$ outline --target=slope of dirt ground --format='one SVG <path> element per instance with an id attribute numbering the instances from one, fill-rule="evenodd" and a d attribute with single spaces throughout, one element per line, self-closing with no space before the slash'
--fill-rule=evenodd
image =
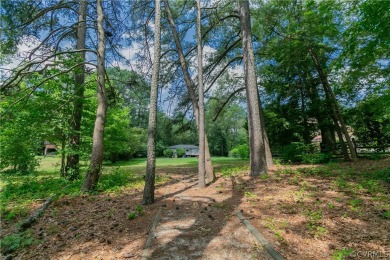
<path id="1" fill-rule="evenodd" d="M 376 196 L 363 189 L 343 189 L 336 177 L 324 175 L 303 175 L 297 173 L 317 170 L 316 166 L 275 166 L 265 178 L 250 178 L 247 171 L 237 172 L 225 177 L 218 175 L 217 181 L 204 189 L 197 189 L 196 168 L 182 173 L 168 173 L 171 180 L 156 189 L 156 204 L 143 207 L 144 213 L 129 221 L 129 212 L 136 210 L 141 201 L 142 190 L 128 190 L 120 194 L 87 195 L 78 197 L 64 197 L 54 203 L 31 229 L 32 235 L 41 242 L 24 249 L 13 252 L 12 256 L 16 259 L 141 259 L 143 253 L 150 259 L 271 259 L 245 227 L 240 222 L 235 215 L 237 211 L 241 212 L 286 259 L 329 259 L 341 254 L 348 258 L 349 254 L 365 259 L 364 254 L 371 252 L 384 259 L 389 256 L 389 246 L 390 222 L 388 218 L 383 217 L 384 210 L 389 210 L 389 192 L 388 187 Z M 337 166 L 358 174 L 362 169 L 373 171 L 390 168 L 389 158 L 379 162 L 361 161 L 355 164 L 343 163 Z M 144 249 L 149 232 L 158 211 L 160 215 L 151 245 L 145 252 Z M 345 181 L 349 188 L 354 186 L 353 181 Z M 12 226 L 4 228 L 3 233 L 10 232 Z"/>

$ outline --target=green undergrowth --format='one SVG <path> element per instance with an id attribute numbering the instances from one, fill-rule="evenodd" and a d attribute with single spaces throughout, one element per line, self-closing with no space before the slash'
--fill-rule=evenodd
<path id="1" fill-rule="evenodd" d="M 59 176 L 59 168 L 60 158 L 54 157 L 42 157 L 36 172 L 22 175 L 0 172 L 0 186 L 1 192 L 0 203 L 1 219 L 9 221 L 17 219 L 26 216 L 30 210 L 30 206 L 33 201 L 46 199 L 51 196 L 58 198 L 64 196 L 71 196 L 75 197 L 80 195 L 80 191 L 83 181 L 83 176 L 76 180 L 70 181 Z M 125 162 L 119 162 L 115 164 L 104 163 L 103 169 L 96 190 L 91 195 L 102 193 L 114 193 L 119 194 L 129 188 L 142 188 L 144 184 L 144 171 L 146 163 L 146 158 L 135 159 Z M 247 164 L 247 161 L 233 158 L 219 157 L 213 157 L 212 160 L 216 168 L 224 168 L 226 172 L 237 172 L 241 169 L 239 165 Z M 185 166 L 197 167 L 197 158 L 157 158 L 157 168 Z M 156 184 L 161 184 L 168 180 L 167 176 L 156 175 Z M 81 167 L 82 172 L 85 172 L 86 167 Z"/>
<path id="2" fill-rule="evenodd" d="M 33 235 L 30 229 L 21 233 L 12 234 L 4 237 L 0 240 L 1 250 L 1 254 L 5 255 L 19 249 L 30 246 L 31 245 L 40 243 L 40 240 L 36 239 Z"/>
<path id="3" fill-rule="evenodd" d="M 298 166 L 286 166 L 276 171 L 272 177 L 272 179 L 278 182 L 285 180 L 291 185 L 296 186 L 296 190 L 290 194 L 294 202 L 298 203 L 299 207 L 293 209 L 282 209 L 289 212 L 300 212 L 307 218 L 307 231 L 316 238 L 324 237 L 328 232 L 327 226 L 322 224 L 322 217 L 331 214 L 340 209 L 344 210 L 344 217 L 364 215 L 367 211 L 367 205 L 375 205 L 368 210 L 383 219 L 390 219 L 390 205 L 388 202 L 388 195 L 390 187 L 390 174 L 389 159 L 375 161 L 360 160 L 355 163 L 330 163 L 325 165 L 297 167 Z M 326 197 L 323 189 L 336 191 L 338 195 L 336 198 Z"/>
<path id="4" fill-rule="evenodd" d="M 339 163 L 329 163 L 329 164 L 318 166 L 305 167 L 299 168 L 289 167 L 281 169 L 274 173 L 278 177 L 285 175 L 292 175 L 298 180 L 298 178 L 304 179 L 311 177 L 332 180 L 333 186 L 336 190 L 343 191 L 354 193 L 359 193 L 360 191 L 364 191 L 374 195 L 378 193 L 384 193 L 390 184 L 390 167 L 386 167 L 381 169 L 377 169 L 363 166 L 361 168 Z M 289 182 L 294 183 L 293 180 Z"/>
<path id="5" fill-rule="evenodd" d="M 137 217 L 142 216 L 145 214 L 144 209 L 142 206 L 143 205 L 137 205 L 135 209 L 128 214 L 128 218 L 129 220 L 133 220 Z"/>
<path id="6" fill-rule="evenodd" d="M 353 249 L 349 248 L 345 248 L 337 250 L 333 253 L 332 258 L 334 260 L 342 260 L 346 258 L 347 257 L 348 257 L 354 252 Z"/>
<path id="7" fill-rule="evenodd" d="M 1 176 L 3 181 L 2 194 L 0 200 L 1 219 L 6 220 L 10 220 L 27 215 L 29 211 L 28 207 L 33 201 L 47 198 L 51 196 L 61 197 L 64 196 L 78 196 L 81 194 L 80 189 L 84 179 L 79 179 L 72 181 L 59 177 L 57 173 L 50 175 L 45 174 L 43 177 L 39 175 L 21 176 Z M 119 193 L 127 188 L 138 188 L 144 186 L 144 179 L 142 175 L 136 175 L 126 170 L 117 167 L 113 169 L 103 171 L 103 174 L 100 176 L 98 185 L 96 189 L 92 194 L 105 193 Z M 166 181 L 166 177 L 156 176 L 156 183 L 161 183 Z"/>
<path id="8" fill-rule="evenodd" d="M 223 177 L 238 176 L 238 175 L 246 173 L 249 169 L 249 165 L 241 165 L 239 166 L 233 166 L 235 167 L 230 166 L 226 166 L 222 167 L 219 171 Z"/>

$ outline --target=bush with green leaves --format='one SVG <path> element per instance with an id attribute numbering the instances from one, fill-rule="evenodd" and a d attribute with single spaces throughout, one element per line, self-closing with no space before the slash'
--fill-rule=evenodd
<path id="1" fill-rule="evenodd" d="M 237 148 L 233 148 L 230 152 L 229 150 L 229 157 L 238 158 L 240 157 L 238 151 L 238 149 Z"/>
<path id="2" fill-rule="evenodd" d="M 186 152 L 185 149 L 180 148 L 176 149 L 177 158 L 178 156 L 179 158 L 185 156 Z"/>
<path id="3" fill-rule="evenodd" d="M 247 144 L 243 144 L 238 146 L 237 146 L 230 151 L 230 156 L 236 158 L 246 159 L 249 158 L 249 146 Z"/>
<path id="4" fill-rule="evenodd" d="M 126 109 L 116 106 L 117 107 L 112 107 L 108 110 L 105 130 L 104 145 L 104 157 L 114 163 L 119 160 L 124 159 L 130 159 L 131 155 L 131 149 L 130 145 L 132 137 L 130 129 L 130 120 L 128 116 L 128 112 Z"/>
<path id="5" fill-rule="evenodd" d="M 302 157 L 302 162 L 306 164 L 315 164 L 328 163 L 331 159 L 331 154 L 327 153 L 316 153 L 312 154 L 303 154 Z"/>
<path id="6" fill-rule="evenodd" d="M 7 169 L 9 172 L 23 174 L 27 174 L 33 172 L 38 165 L 39 164 L 36 156 L 42 146 L 42 140 L 40 139 L 41 131 L 33 121 L 35 116 L 28 112 L 15 113 L 9 117 L 14 119 L 7 120 L 3 118 L 0 123 L 0 129 L 1 133 L 0 140 L 1 153 L 0 170 Z"/>
<path id="7" fill-rule="evenodd" d="M 157 140 L 156 147 L 156 156 L 159 157 L 163 156 L 164 155 L 164 151 L 166 148 L 166 147 L 162 141 L 160 139 L 158 142 Z"/>
<path id="8" fill-rule="evenodd" d="M 303 160 L 303 155 L 308 154 L 310 150 L 310 149 L 309 145 L 307 145 L 301 142 L 292 142 L 292 143 L 286 146 L 282 149 L 281 154 L 283 161 L 288 162 L 302 162 Z"/>
<path id="9" fill-rule="evenodd" d="M 164 157 L 171 158 L 173 157 L 173 153 L 174 153 L 172 149 L 167 149 L 163 151 Z"/>

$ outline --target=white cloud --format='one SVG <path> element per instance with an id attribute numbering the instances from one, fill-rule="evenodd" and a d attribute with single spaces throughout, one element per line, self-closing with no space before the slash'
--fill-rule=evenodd
<path id="1" fill-rule="evenodd" d="M 237 65 L 228 69 L 228 72 L 235 77 L 243 77 L 244 75 L 244 70 L 243 65 L 239 64 L 240 65 Z"/>
<path id="2" fill-rule="evenodd" d="M 130 61 L 135 60 L 137 53 L 141 52 L 143 49 L 141 45 L 142 44 L 137 43 L 133 43 L 130 47 L 126 47 L 119 50 L 119 52 L 125 59 Z"/>
<path id="3" fill-rule="evenodd" d="M 205 45 L 203 48 L 203 58 L 205 59 L 209 58 L 209 57 L 217 52 L 217 50 L 216 49 L 211 47 L 212 46 Z"/>
<path id="4" fill-rule="evenodd" d="M 130 33 L 126 32 L 122 34 L 122 38 L 124 39 L 128 39 L 132 37 L 131 36 Z"/>

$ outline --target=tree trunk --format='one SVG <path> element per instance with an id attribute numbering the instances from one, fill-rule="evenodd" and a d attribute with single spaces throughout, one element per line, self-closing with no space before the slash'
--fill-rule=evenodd
<path id="1" fill-rule="evenodd" d="M 60 175 L 61 177 L 65 177 L 66 176 L 65 167 L 65 161 L 66 157 L 65 153 L 66 141 L 66 136 L 64 132 L 63 131 L 61 138 L 61 162 Z"/>
<path id="2" fill-rule="evenodd" d="M 147 205 L 154 203 L 155 178 L 156 158 L 155 152 L 156 148 L 156 138 L 157 116 L 158 85 L 160 61 L 161 46 L 160 41 L 161 29 L 161 25 L 160 23 L 161 19 L 160 0 L 155 0 L 155 20 L 154 43 L 154 56 L 152 73 L 152 77 L 150 99 L 149 121 L 148 126 L 148 137 L 147 160 L 146 173 L 145 184 L 142 204 Z"/>
<path id="3" fill-rule="evenodd" d="M 80 136 L 81 124 L 83 109 L 84 95 L 85 69 L 85 65 L 81 65 L 77 70 L 75 76 L 75 85 L 72 118 L 70 119 L 71 132 L 69 136 L 69 153 L 67 157 L 67 161 L 65 169 L 65 174 L 71 181 L 79 177 L 79 157 Z M 78 20 L 77 37 L 76 50 L 86 49 L 86 22 L 87 4 L 87 0 L 80 0 L 79 9 Z M 79 55 L 82 61 L 85 61 L 85 52 L 80 52 Z"/>
<path id="4" fill-rule="evenodd" d="M 324 103 L 319 97 L 317 88 L 311 84 L 307 83 L 307 82 L 303 76 L 306 87 L 306 90 L 310 99 L 312 103 L 312 107 L 316 108 L 315 115 L 316 113 L 316 118 L 318 122 L 318 127 L 319 127 L 322 139 L 322 143 L 324 150 L 322 148 L 320 152 L 333 152 L 335 145 L 335 136 L 334 134 L 335 130 L 329 118 L 328 110 L 324 109 L 324 107 L 328 107 Z"/>
<path id="5" fill-rule="evenodd" d="M 348 152 L 347 146 L 345 144 L 342 133 L 341 129 L 337 121 L 337 120 L 334 115 L 332 116 L 334 123 L 335 129 L 338 137 L 344 159 L 344 160 L 349 161 L 351 160 L 350 156 Z"/>
<path id="6" fill-rule="evenodd" d="M 270 148 L 268 137 L 266 130 L 264 119 L 264 113 L 262 108 L 260 105 L 261 122 L 261 126 L 263 130 L 264 138 L 264 144 L 265 148 L 266 160 L 267 166 L 268 168 L 273 166 L 274 165 L 273 163 L 272 152 Z"/>
<path id="7" fill-rule="evenodd" d="M 342 153 L 344 158 L 344 160 L 349 161 L 351 160 L 351 158 L 348 152 L 348 149 L 344 141 L 342 131 L 339 125 L 337 118 L 333 112 L 334 111 L 330 111 L 330 116 L 332 119 L 335 130 L 338 137 L 341 148 Z M 326 103 L 330 108 L 331 106 L 330 101 L 328 95 L 326 95 Z M 337 150 L 337 147 L 336 148 Z"/>
<path id="8" fill-rule="evenodd" d="M 244 0 L 239 0 L 239 9 L 241 25 L 242 41 L 245 81 L 246 92 L 248 112 L 248 125 L 249 133 L 250 155 L 250 176 L 257 176 L 263 173 L 267 173 L 267 164 L 264 141 L 264 128 L 262 122 L 263 115 L 260 112 L 260 108 L 261 104 L 257 87 L 255 71 L 254 57 L 251 38 L 251 29 L 249 7 L 249 2 Z"/>
<path id="9" fill-rule="evenodd" d="M 339 105 L 335 96 L 330 86 L 327 76 L 323 70 L 321 65 L 316 54 L 313 49 L 309 49 L 309 52 L 312 58 L 318 72 L 327 97 L 328 97 L 333 111 L 334 111 L 334 116 L 336 121 L 338 121 L 340 125 L 340 129 L 344 135 L 346 139 L 347 145 L 353 161 L 354 161 L 358 158 L 357 157 L 354 145 L 350 137 L 340 109 Z M 339 124 L 335 123 L 336 131 Z"/>
<path id="10" fill-rule="evenodd" d="M 305 95 L 303 88 L 303 86 L 302 86 L 298 89 L 300 90 L 301 106 L 301 112 L 303 116 L 302 126 L 303 128 L 303 139 L 305 144 L 309 144 L 311 143 L 311 139 L 308 121 L 308 117 L 306 112 Z"/>
<path id="11" fill-rule="evenodd" d="M 200 0 L 197 0 L 197 30 L 198 52 L 198 92 L 199 114 L 199 148 L 198 171 L 198 188 L 205 188 L 206 184 L 205 183 L 205 175 L 206 171 L 205 166 L 205 125 L 204 102 L 204 98 L 203 94 L 204 90 L 203 83 L 203 61 L 202 54 L 203 56 L 202 47 L 201 22 L 201 11 Z"/>
<path id="12" fill-rule="evenodd" d="M 199 109 L 197 99 L 195 92 L 195 85 L 192 80 L 190 76 L 187 64 L 185 59 L 180 40 L 170 9 L 169 5 L 168 0 L 164 0 L 166 13 L 167 13 L 167 18 L 169 22 L 173 34 L 176 47 L 179 58 L 180 64 L 183 72 L 186 85 L 191 101 L 197 125 L 199 130 Z M 207 137 L 205 134 L 205 154 L 206 176 L 206 182 L 210 182 L 214 181 L 215 177 L 211 160 L 211 159 Z"/>
<path id="13" fill-rule="evenodd" d="M 331 152 L 334 150 L 335 142 L 334 130 L 332 126 L 330 121 L 325 118 L 321 117 L 317 117 L 318 122 L 322 139 L 322 144 L 325 148 L 324 152 Z"/>
<path id="14" fill-rule="evenodd" d="M 96 117 L 93 135 L 93 144 L 91 158 L 89 167 L 87 172 L 82 190 L 83 192 L 92 190 L 96 188 L 101 170 L 102 163 L 103 159 L 103 151 L 104 131 L 106 118 L 107 106 L 107 100 L 105 88 L 105 70 L 104 66 L 105 60 L 105 34 L 103 26 L 103 22 L 104 18 L 102 6 L 102 0 L 97 0 L 97 21 L 98 41 L 97 64 L 97 94 L 98 104 Z"/>

